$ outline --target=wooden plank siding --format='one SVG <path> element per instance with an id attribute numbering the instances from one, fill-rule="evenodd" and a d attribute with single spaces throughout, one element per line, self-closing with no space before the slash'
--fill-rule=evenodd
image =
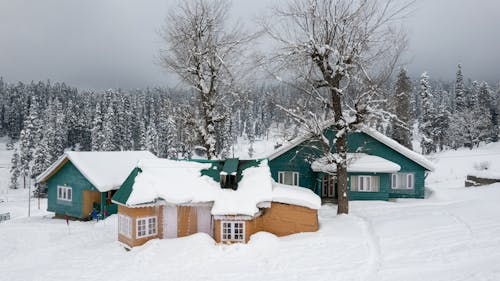
<path id="1" fill-rule="evenodd" d="M 48 203 L 47 210 L 62 216 L 66 215 L 77 218 L 83 219 L 87 218 L 88 214 L 88 209 L 86 205 L 84 209 L 84 201 L 83 190 L 98 191 L 78 170 L 70 161 L 66 161 L 62 167 L 47 180 L 48 196 Z M 70 202 L 62 201 L 57 199 L 57 186 L 68 186 L 72 188 L 72 201 Z"/>
<path id="2" fill-rule="evenodd" d="M 380 192 L 349 192 L 350 199 L 355 200 L 387 200 L 390 198 L 424 198 L 424 186 L 425 168 L 424 168 L 410 159 L 382 143 L 363 132 L 350 132 L 348 135 L 348 152 L 353 153 L 364 153 L 381 157 L 397 164 L 401 166 L 401 173 L 414 173 L 415 176 L 414 189 L 404 190 L 396 190 L 391 189 L 391 174 L 385 173 L 375 174 L 380 177 Z M 322 156 L 319 143 L 309 140 L 307 140 L 279 156 L 269 161 L 272 177 L 278 182 L 278 172 L 283 171 L 294 171 L 299 173 L 299 185 L 310 189 L 321 197 L 321 189 L 319 173 L 314 172 L 310 167 L 311 163 L 317 158 Z M 329 129 L 324 133 L 328 138 L 332 140 L 334 135 L 333 131 Z M 349 173 L 350 176 L 356 173 Z M 371 173 L 362 173 L 374 175 Z"/>
<path id="3" fill-rule="evenodd" d="M 132 229 L 131 234 L 131 238 L 118 233 L 118 240 L 123 243 L 131 247 L 139 246 L 145 243 L 150 240 L 163 237 L 163 206 L 148 207 L 136 208 L 129 208 L 119 205 L 118 208 L 118 213 L 127 216 L 131 218 L 131 225 Z M 150 217 L 152 216 L 157 216 L 157 235 L 137 239 L 137 224 L 136 220 L 139 218 Z"/>
<path id="4" fill-rule="evenodd" d="M 83 198 L 82 202 L 83 214 L 84 216 L 86 213 L 87 217 L 93 210 L 93 202 L 101 204 L 101 193 L 97 191 L 87 190 L 83 190 Z"/>
<path id="5" fill-rule="evenodd" d="M 305 207 L 294 205 L 272 202 L 270 208 L 264 209 L 262 215 L 252 219 L 244 221 L 245 223 L 245 242 L 249 242 L 250 236 L 260 231 L 264 231 L 269 232 L 278 236 L 284 236 L 297 233 L 306 232 L 313 232 L 318 230 L 319 226 L 317 210 L 311 209 Z M 221 222 L 225 220 L 232 221 L 236 220 L 234 216 L 227 216 L 227 219 L 219 219 L 215 220 L 215 233 L 214 238 L 217 243 L 233 243 L 230 241 L 221 241 Z"/>

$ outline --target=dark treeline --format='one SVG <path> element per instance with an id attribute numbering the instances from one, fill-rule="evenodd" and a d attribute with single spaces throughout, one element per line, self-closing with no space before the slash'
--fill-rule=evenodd
<path id="1" fill-rule="evenodd" d="M 183 158 L 191 157 L 195 147 L 202 143 L 192 119 L 196 117 L 196 99 L 191 91 L 156 88 L 126 91 L 111 89 L 103 92 L 87 91 L 80 91 L 63 83 L 38 82 L 10 84 L 5 82 L 0 77 L 0 136 L 9 136 L 8 148 L 16 150 L 12 162 L 12 186 L 17 187 L 17 180 L 20 176 L 34 178 L 61 156 L 65 149 L 87 151 L 149 150 L 160 157 Z M 265 86 L 260 87 L 240 93 L 232 102 L 224 107 L 228 116 L 225 122 L 217 124 L 216 133 L 217 154 L 221 157 L 227 157 L 237 137 L 259 138 L 266 137 L 273 120 L 285 120 L 285 125 L 290 122 L 283 113 L 275 109 L 274 103 L 287 103 L 289 91 L 272 89 Z M 268 92 L 282 93 L 269 98 Z"/>
<path id="2" fill-rule="evenodd" d="M 18 187 L 18 177 L 36 177 L 67 150 L 90 151 L 148 150 L 160 157 L 181 158 L 190 158 L 196 147 L 203 143 L 195 128 L 196 99 L 192 91 L 155 88 L 127 91 L 110 89 L 106 91 L 80 91 L 63 83 L 38 82 L 10 84 L 0 79 L 0 136 L 9 136 L 9 149 L 16 149 L 12 162 L 12 188 Z M 419 141 L 425 154 L 449 148 L 473 147 L 482 142 L 498 141 L 498 113 L 500 109 L 500 88 L 493 89 L 486 83 L 465 79 L 459 66 L 456 81 L 446 82 L 433 80 L 426 74 L 415 80 L 410 79 L 403 68 L 392 82 L 387 84 L 385 92 L 386 100 L 384 110 L 392 113 L 392 118 L 376 121 L 371 125 L 411 149 L 413 140 Z M 229 117 L 216 128 L 216 146 L 219 157 L 231 157 L 231 147 L 239 136 L 251 139 L 268 137 L 271 126 L 278 126 L 284 134 L 291 138 L 297 135 L 297 128 L 290 117 L 277 107 L 291 108 L 300 101 L 301 95 L 295 87 L 281 84 L 256 86 L 234 96 L 221 112 Z"/>

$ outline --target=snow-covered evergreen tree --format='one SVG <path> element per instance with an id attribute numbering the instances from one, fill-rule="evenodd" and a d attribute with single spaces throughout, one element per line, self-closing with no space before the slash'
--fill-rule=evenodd
<path id="1" fill-rule="evenodd" d="M 455 85 L 455 111 L 458 112 L 462 112 L 462 111 L 467 109 L 468 104 L 466 95 L 465 91 L 464 78 L 462 71 L 462 65 L 458 63 L 457 69 Z"/>
<path id="2" fill-rule="evenodd" d="M 101 146 L 101 150 L 104 151 L 112 151 L 116 150 L 116 147 L 114 141 L 113 143 L 114 137 L 114 123 L 113 123 L 115 115 L 114 114 L 113 105 L 110 103 L 104 116 L 103 123 L 103 128 L 102 132 L 103 136 L 103 140 Z"/>
<path id="3" fill-rule="evenodd" d="M 436 151 L 436 144 L 435 142 L 437 138 L 435 132 L 435 127 L 436 113 L 432 99 L 433 97 L 431 92 L 431 88 L 429 82 L 429 76 L 425 72 L 421 75 L 420 84 L 420 91 L 422 114 L 421 120 L 419 124 L 419 128 L 422 137 L 421 144 L 424 155 Z"/>
<path id="4" fill-rule="evenodd" d="M 91 135 L 91 150 L 94 151 L 99 151 L 103 150 L 103 145 L 105 138 L 103 130 L 103 123 L 102 116 L 101 103 L 97 102 L 93 120 L 92 124 Z"/>
<path id="5" fill-rule="evenodd" d="M 11 161 L 10 175 L 11 175 L 10 181 L 10 185 L 9 187 L 13 189 L 17 189 L 19 187 L 18 184 L 18 180 L 21 174 L 21 163 L 20 159 L 19 152 L 16 148 L 15 150 Z"/>
<path id="6" fill-rule="evenodd" d="M 393 118 L 392 123 L 392 138 L 399 142 L 401 144 L 411 149 L 412 149 L 411 138 L 411 129 L 413 124 L 412 113 L 411 99 L 412 93 L 412 89 L 411 80 L 408 76 L 406 68 L 402 68 L 399 73 L 397 79 L 395 87 L 394 106 L 394 111 L 397 118 Z"/>
<path id="7" fill-rule="evenodd" d="M 160 154 L 159 153 L 159 144 L 158 135 L 155 124 L 152 122 L 150 122 L 147 127 L 146 132 L 145 149 L 156 155 Z"/>

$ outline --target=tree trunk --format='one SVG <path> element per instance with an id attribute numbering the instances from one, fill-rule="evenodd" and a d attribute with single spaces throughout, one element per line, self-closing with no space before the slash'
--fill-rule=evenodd
<path id="1" fill-rule="evenodd" d="M 347 124 L 343 118 L 341 94 L 337 90 L 340 85 L 340 79 L 335 79 L 335 84 L 331 91 L 332 99 L 332 105 L 334 110 L 335 126 L 337 135 L 336 142 L 336 151 L 340 159 L 340 163 L 337 163 L 337 175 L 338 207 L 337 214 L 348 214 L 349 208 L 349 199 L 347 187 Z M 342 132 L 340 135 L 337 133 Z"/>

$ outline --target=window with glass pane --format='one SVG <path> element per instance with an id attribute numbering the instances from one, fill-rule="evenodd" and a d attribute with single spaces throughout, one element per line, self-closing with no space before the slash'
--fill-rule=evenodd
<path id="1" fill-rule="evenodd" d="M 222 223 L 222 227 L 221 240 L 224 241 L 233 241 L 244 242 L 245 240 L 245 231 L 244 222 L 238 221 L 225 221 L 223 222 Z"/>
<path id="2" fill-rule="evenodd" d="M 278 182 L 282 184 L 293 185 L 298 186 L 299 184 L 299 174 L 298 172 L 288 171 L 282 171 L 278 172 Z"/>
<path id="3" fill-rule="evenodd" d="M 156 218 L 154 217 L 148 219 L 148 233 L 149 235 L 153 235 L 156 234 Z"/>
<path id="4" fill-rule="evenodd" d="M 372 183 L 371 176 L 358 176 L 358 191 L 372 191 Z"/>
<path id="5" fill-rule="evenodd" d="M 391 184 L 391 188 L 394 189 L 413 189 L 414 185 L 414 174 L 412 173 L 398 173 L 396 174 L 392 174 L 391 180 L 392 180 Z"/>

